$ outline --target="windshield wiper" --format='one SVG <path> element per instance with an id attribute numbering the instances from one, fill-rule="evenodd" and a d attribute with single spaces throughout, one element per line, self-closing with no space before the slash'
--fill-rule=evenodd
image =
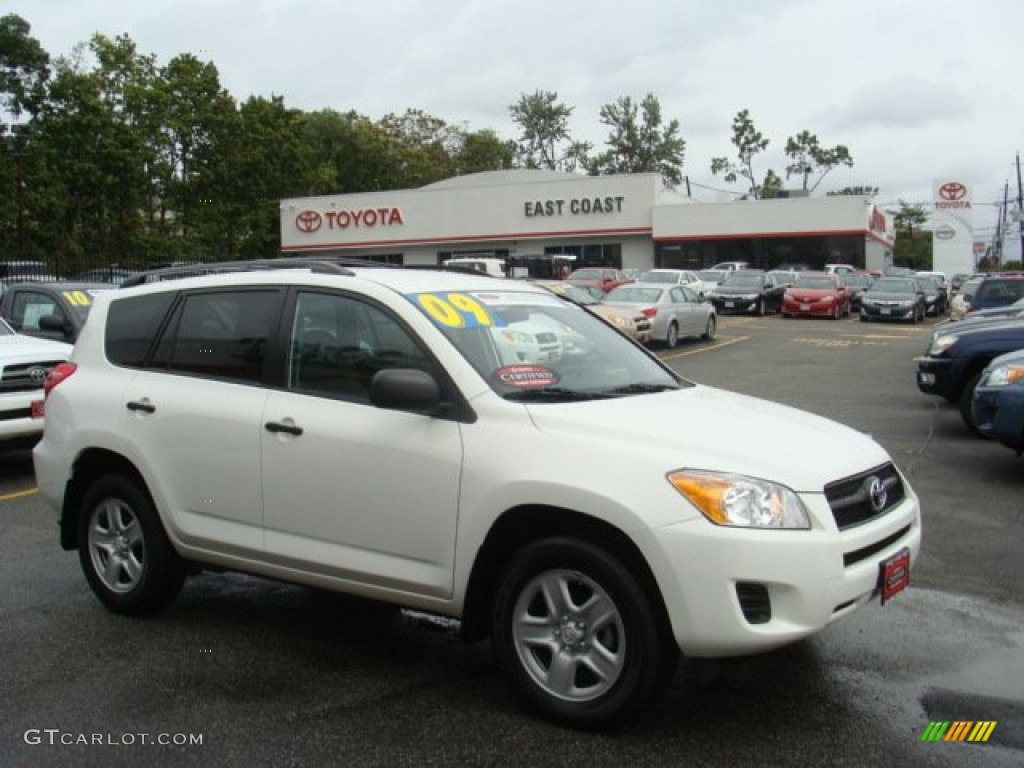
<path id="1" fill-rule="evenodd" d="M 607 394 L 613 395 L 647 394 L 680 389 L 679 385 L 639 383 L 635 383 L 618 387 L 606 391 Z"/>
<path id="2" fill-rule="evenodd" d="M 590 392 L 557 387 L 546 387 L 534 389 L 524 389 L 506 393 L 502 396 L 507 400 L 520 401 L 584 401 L 598 399 L 604 399 L 612 395 L 605 392 Z"/>

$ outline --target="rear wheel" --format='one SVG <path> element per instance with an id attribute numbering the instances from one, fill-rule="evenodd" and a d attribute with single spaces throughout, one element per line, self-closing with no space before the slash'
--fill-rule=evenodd
<path id="1" fill-rule="evenodd" d="M 88 582 L 99 599 L 113 612 L 131 615 L 142 615 L 156 612 L 176 597 L 182 586 L 185 574 L 184 565 L 170 543 L 149 497 L 133 480 L 120 475 L 109 475 L 95 481 L 84 496 L 79 515 L 79 559 Z"/>
<path id="2" fill-rule="evenodd" d="M 677 346 L 679 338 L 679 332 L 677 323 L 675 321 L 671 321 L 666 332 L 665 345 L 670 349 L 674 348 Z"/>
<path id="3" fill-rule="evenodd" d="M 715 338 L 716 328 L 717 325 L 715 315 L 710 315 L 707 320 L 705 331 L 702 338 L 709 341 Z"/>
<path id="4" fill-rule="evenodd" d="M 501 579 L 495 603 L 493 634 L 496 659 L 521 697 L 547 718 L 576 727 L 594 728 L 621 723 L 659 692 L 673 673 L 679 654 L 673 643 L 667 642 L 647 592 L 622 562 L 605 550 L 586 541 L 569 538 L 552 538 L 529 544 L 512 559 Z"/>

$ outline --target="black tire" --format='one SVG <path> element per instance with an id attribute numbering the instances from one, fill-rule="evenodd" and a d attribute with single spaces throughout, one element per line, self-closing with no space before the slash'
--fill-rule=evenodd
<path id="1" fill-rule="evenodd" d="M 709 341 L 713 340 L 715 336 L 717 327 L 717 323 L 715 315 L 709 315 L 704 333 L 702 336 L 703 339 Z"/>
<path id="2" fill-rule="evenodd" d="M 176 597 L 184 582 L 185 566 L 170 543 L 149 497 L 132 479 L 119 475 L 109 475 L 96 480 L 85 493 L 79 512 L 78 546 L 80 563 L 91 587 L 100 600 L 113 612 L 128 615 L 145 615 L 157 612 Z"/>
<path id="3" fill-rule="evenodd" d="M 677 323 L 674 320 L 670 322 L 666 332 L 665 345 L 668 349 L 672 349 L 677 346 L 679 339 L 679 332 Z"/>
<path id="4" fill-rule="evenodd" d="M 967 427 L 977 436 L 986 439 L 991 438 L 979 429 L 973 417 L 972 404 L 974 393 L 984 371 L 980 370 L 970 376 L 961 391 L 958 400 L 958 406 L 962 419 Z"/>
<path id="5" fill-rule="evenodd" d="M 578 728 L 599 728 L 623 723 L 665 688 L 678 663 L 678 650 L 661 629 L 649 593 L 617 558 L 592 543 L 572 538 L 552 538 L 528 544 L 512 558 L 501 577 L 495 601 L 492 635 L 496 660 L 517 693 L 540 714 L 553 721 Z M 588 627 L 588 619 L 600 618 L 600 624 Z"/>

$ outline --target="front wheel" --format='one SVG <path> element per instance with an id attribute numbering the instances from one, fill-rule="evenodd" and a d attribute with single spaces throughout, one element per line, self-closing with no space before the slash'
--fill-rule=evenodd
<path id="1" fill-rule="evenodd" d="M 979 429 L 973 415 L 972 405 L 974 393 L 983 373 L 983 370 L 979 370 L 968 379 L 960 393 L 957 404 L 964 424 L 977 436 L 988 439 L 990 437 Z"/>
<path id="2" fill-rule="evenodd" d="M 527 545 L 510 561 L 499 583 L 493 620 L 493 640 L 497 660 L 518 693 L 545 717 L 577 728 L 597 728 L 621 722 L 647 702 L 672 678 L 679 652 L 661 630 L 649 595 L 623 563 L 603 549 L 586 541 L 569 538 L 551 538 Z"/>
<path id="3" fill-rule="evenodd" d="M 128 615 L 144 615 L 156 612 L 176 597 L 184 581 L 185 571 L 184 565 L 170 543 L 148 494 L 130 479 L 120 475 L 110 475 L 96 480 L 85 494 L 79 514 L 79 559 L 88 582 L 99 599 L 113 612 Z"/>

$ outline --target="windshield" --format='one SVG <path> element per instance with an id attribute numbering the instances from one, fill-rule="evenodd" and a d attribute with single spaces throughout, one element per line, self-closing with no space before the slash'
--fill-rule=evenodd
<path id="1" fill-rule="evenodd" d="M 16 333 L 14 331 L 8 324 L 5 319 L 0 318 L 0 336 L 14 335 Z"/>
<path id="2" fill-rule="evenodd" d="M 724 279 L 726 272 L 719 270 L 702 270 L 697 273 L 698 277 L 704 282 L 708 282 L 717 283 Z"/>
<path id="3" fill-rule="evenodd" d="M 579 306 L 549 293 L 494 291 L 423 293 L 406 296 L 451 342 L 498 394 L 510 400 L 538 402 L 562 402 L 631 395 L 677 388 L 689 385 L 620 333 Z"/>
<path id="4" fill-rule="evenodd" d="M 794 287 L 798 288 L 827 290 L 835 288 L 835 283 L 830 277 L 822 276 L 805 276 L 797 278 Z"/>
<path id="5" fill-rule="evenodd" d="M 883 277 L 876 281 L 869 289 L 869 293 L 917 293 L 917 288 L 916 282 L 912 279 L 900 278 L 891 278 Z"/>
<path id="6" fill-rule="evenodd" d="M 839 277 L 840 281 L 845 285 L 852 287 L 866 287 L 871 283 L 868 275 L 847 273 Z"/>
<path id="7" fill-rule="evenodd" d="M 664 290 L 658 287 L 633 284 L 618 287 L 609 292 L 604 299 L 604 303 L 636 303 L 653 304 L 658 302 Z"/>
<path id="8" fill-rule="evenodd" d="M 598 298 L 587 288 L 569 283 L 536 283 L 540 286 L 556 294 L 564 297 L 579 304 L 590 305 L 599 303 Z"/>
<path id="9" fill-rule="evenodd" d="M 760 289 L 762 285 L 763 276 L 759 275 L 732 274 L 720 285 L 730 287 Z"/>
<path id="10" fill-rule="evenodd" d="M 573 272 L 569 277 L 569 279 L 576 280 L 601 280 L 603 276 L 599 270 L 593 270 L 584 269 Z"/>

